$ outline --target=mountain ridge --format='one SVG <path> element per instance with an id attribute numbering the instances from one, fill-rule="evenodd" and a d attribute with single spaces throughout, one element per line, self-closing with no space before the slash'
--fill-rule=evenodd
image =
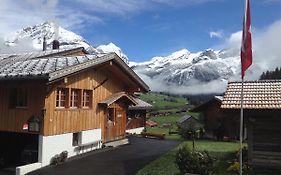
<path id="1" fill-rule="evenodd" d="M 60 43 L 60 48 L 65 48 L 84 47 L 89 53 L 107 53 L 114 52 L 118 55 L 150 86 L 152 91 L 159 91 L 173 93 L 189 93 L 193 94 L 202 93 L 212 93 L 223 92 L 228 80 L 238 75 L 240 71 L 239 67 L 240 65 L 239 48 L 232 48 L 220 50 L 206 49 L 206 50 L 194 53 L 185 48 L 174 52 L 166 56 L 156 56 L 147 61 L 139 63 L 133 62 L 129 62 L 129 59 L 126 54 L 121 51 L 123 50 L 111 42 L 106 45 L 101 45 L 97 47 L 94 47 L 81 36 L 76 34 L 61 27 L 52 22 L 46 22 L 33 26 L 24 28 L 4 39 L 2 45 L 0 44 L 0 52 L 7 50 L 12 53 L 22 51 L 19 49 L 34 50 L 38 50 L 42 49 L 43 37 L 46 36 L 47 45 L 47 49 L 52 49 L 52 42 L 56 37 Z M 56 31 L 58 31 L 57 36 L 56 35 Z"/>

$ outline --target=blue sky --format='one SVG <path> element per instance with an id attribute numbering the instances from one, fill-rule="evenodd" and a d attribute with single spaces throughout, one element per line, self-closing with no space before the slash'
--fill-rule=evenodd
<path id="1" fill-rule="evenodd" d="M 180 49 L 186 48 L 192 52 L 195 52 L 209 48 L 218 48 L 223 47 L 227 40 L 236 32 L 240 31 L 242 27 L 242 21 L 244 10 L 244 0 L 15 0 L 17 1 L 2 0 L 0 3 L 0 9 L 5 15 L 0 16 L 1 26 L 5 26 L 0 31 L 3 33 L 45 21 L 52 18 L 56 18 L 63 27 L 79 34 L 95 46 L 112 42 L 121 48 L 131 61 L 141 61 L 148 60 L 154 56 L 164 56 Z M 253 37 L 255 37 L 255 32 L 261 32 L 266 29 L 275 22 L 281 19 L 281 0 L 251 0 L 252 20 Z"/>

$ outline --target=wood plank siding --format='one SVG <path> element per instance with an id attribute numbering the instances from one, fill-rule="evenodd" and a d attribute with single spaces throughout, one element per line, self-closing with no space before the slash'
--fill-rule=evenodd
<path id="1" fill-rule="evenodd" d="M 146 110 L 130 110 L 128 114 L 128 117 L 126 127 L 127 131 L 129 129 L 139 128 L 140 127 L 145 127 L 146 119 Z"/>
<path id="2" fill-rule="evenodd" d="M 280 127 L 281 119 L 276 112 L 272 111 L 268 111 L 267 115 L 261 115 L 257 114 L 253 116 L 249 119 L 250 130 L 248 134 L 250 134 L 249 139 L 249 150 L 252 154 L 250 158 L 252 163 L 256 166 L 262 166 L 277 167 L 281 167 L 281 139 L 280 135 L 281 129 Z M 264 114 L 266 113 L 261 113 Z"/>
<path id="3" fill-rule="evenodd" d="M 45 100 L 46 115 L 44 121 L 44 135 L 54 135 L 66 133 L 73 133 L 96 128 L 101 128 L 103 132 L 102 137 L 105 140 L 106 122 L 107 122 L 106 117 L 107 112 L 106 107 L 97 104 L 109 96 L 113 94 L 121 91 L 125 91 L 125 84 L 124 80 L 115 78 L 110 71 L 106 70 L 97 70 L 91 69 L 74 75 L 66 78 L 68 80 L 62 80 L 49 85 L 49 89 L 51 89 Z M 71 89 L 88 90 L 92 90 L 92 103 L 91 107 L 87 109 L 81 108 L 56 108 L 56 91 L 58 87 L 61 88 L 66 88 L 70 91 Z M 126 115 L 126 108 L 123 109 L 123 111 Z M 125 114 L 124 116 L 124 121 L 127 119 Z"/>
<path id="4" fill-rule="evenodd" d="M 27 122 L 30 117 L 35 116 L 42 116 L 42 109 L 44 109 L 45 87 L 46 82 L 43 81 L 27 80 L 25 81 L 1 81 L 0 84 L 0 131 L 4 131 L 17 132 L 21 133 L 28 132 L 23 130 L 23 124 Z M 13 91 L 17 88 L 26 89 L 27 101 L 26 107 L 21 107 L 11 104 L 12 102 L 11 96 L 15 93 Z"/>

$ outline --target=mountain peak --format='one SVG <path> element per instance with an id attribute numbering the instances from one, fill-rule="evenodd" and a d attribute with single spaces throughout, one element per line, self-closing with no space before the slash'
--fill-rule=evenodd
<path id="1" fill-rule="evenodd" d="M 59 26 L 57 28 L 59 29 L 56 29 L 56 23 L 52 21 L 48 21 L 43 23 L 32 26 L 27 27 L 21 30 L 20 30 L 6 38 L 5 43 L 6 46 L 18 46 L 23 44 L 23 42 L 30 42 L 25 44 L 31 44 L 33 46 L 26 51 L 34 50 L 38 50 L 42 49 L 43 37 L 45 36 L 47 44 L 47 49 L 51 49 L 53 40 L 58 39 L 60 43 L 60 48 L 66 48 L 83 47 L 86 49 L 92 47 L 83 37 L 65 29 Z M 56 32 L 58 33 L 56 39 Z"/>
<path id="2" fill-rule="evenodd" d="M 128 64 L 128 57 L 124 54 L 120 48 L 113 43 L 110 43 L 106 45 L 100 45 L 97 49 L 91 46 L 82 36 L 78 35 L 73 32 L 67 30 L 60 26 L 54 21 L 47 21 L 40 24 L 37 24 L 32 26 L 26 27 L 10 35 L 5 39 L 0 52 L 5 53 L 25 52 L 37 50 L 41 50 L 43 46 L 43 38 L 46 38 L 47 45 L 47 49 L 52 49 L 52 43 L 55 39 L 59 40 L 60 44 L 60 48 L 67 49 L 79 47 L 83 47 L 90 53 L 107 53 L 114 52 L 118 55 Z"/>
<path id="3" fill-rule="evenodd" d="M 99 52 L 106 53 L 114 52 L 127 63 L 128 63 L 128 58 L 126 54 L 124 54 L 122 50 L 120 49 L 122 48 L 120 48 L 113 43 L 111 41 L 109 44 L 105 45 L 101 45 L 97 47 L 97 49 Z"/>
<path id="4" fill-rule="evenodd" d="M 167 57 L 174 58 L 181 58 L 181 57 L 186 55 L 190 55 L 190 52 L 186 49 L 181 49 L 181 50 L 174 52 L 169 56 Z"/>

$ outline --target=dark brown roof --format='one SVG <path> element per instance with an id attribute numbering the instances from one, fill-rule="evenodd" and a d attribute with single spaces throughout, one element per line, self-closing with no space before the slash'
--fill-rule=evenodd
<path id="1" fill-rule="evenodd" d="M 200 112 L 205 110 L 205 108 L 206 110 L 208 106 L 216 102 L 217 102 L 221 103 L 223 99 L 223 96 L 213 96 L 215 97 L 209 100 L 204 103 L 201 104 L 190 110 L 192 112 Z"/>
<path id="2" fill-rule="evenodd" d="M 138 98 L 134 98 L 134 99 L 137 103 L 138 104 L 129 106 L 129 110 L 145 110 L 152 109 L 152 105 Z"/>
<path id="3" fill-rule="evenodd" d="M 248 109 L 281 109 L 281 80 L 261 80 L 257 81 L 252 81 L 244 82 L 244 92 L 243 99 L 244 103 L 243 108 Z M 224 98 L 222 102 L 221 108 L 226 109 L 240 109 L 241 105 L 241 82 L 229 82 L 228 85 L 227 89 L 225 93 Z"/>
<path id="4" fill-rule="evenodd" d="M 106 104 L 108 106 L 112 104 L 118 100 L 122 98 L 126 98 L 132 103 L 130 104 L 136 105 L 137 103 L 134 99 L 134 98 L 124 92 L 119 92 L 117 93 L 116 93 L 108 97 L 100 102 L 98 103 L 101 104 Z"/>

